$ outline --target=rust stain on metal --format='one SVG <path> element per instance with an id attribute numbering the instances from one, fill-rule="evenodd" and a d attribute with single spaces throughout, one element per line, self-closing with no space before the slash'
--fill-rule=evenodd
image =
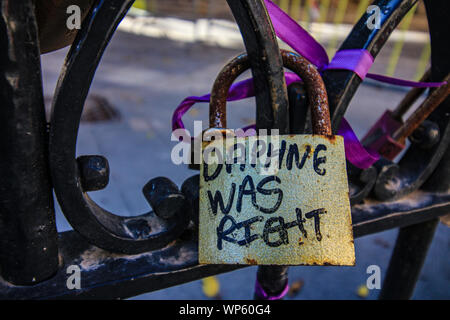
<path id="1" fill-rule="evenodd" d="M 299 75 L 306 86 L 309 100 L 309 106 L 315 106 L 311 108 L 311 112 L 313 128 L 313 132 L 316 134 L 325 135 L 332 135 L 331 127 L 331 123 L 328 105 L 328 97 L 324 83 L 316 67 L 306 59 L 294 53 L 285 50 L 281 50 L 281 54 L 284 66 Z"/>
<path id="2" fill-rule="evenodd" d="M 444 79 L 447 83 L 435 89 L 409 117 L 401 127 L 396 130 L 392 136 L 393 139 L 403 144 L 404 144 L 406 138 L 412 134 L 419 126 L 444 100 L 450 93 L 450 74 Z"/>
<path id="3" fill-rule="evenodd" d="M 297 74 L 304 82 L 308 91 L 310 106 L 314 106 L 311 113 L 314 134 L 325 135 L 331 136 L 332 135 L 327 93 L 324 83 L 317 68 L 311 63 L 303 57 L 295 53 L 284 50 L 280 50 L 284 66 Z M 226 128 L 226 100 L 230 88 L 235 79 L 246 70 L 250 68 L 250 64 L 247 54 L 241 54 L 229 62 L 219 73 L 214 83 L 211 93 L 210 102 L 209 117 L 210 127 L 215 128 Z M 278 104 L 273 106 L 275 111 L 279 108 Z"/>
<path id="4" fill-rule="evenodd" d="M 328 136 L 324 137 L 327 139 L 328 139 L 329 142 L 333 144 L 336 142 L 336 136 L 332 135 Z"/>
<path id="5" fill-rule="evenodd" d="M 215 81 L 211 92 L 209 117 L 210 127 L 217 128 L 226 128 L 226 98 L 227 98 L 229 89 L 236 78 L 250 67 L 249 60 L 247 54 L 241 54 L 232 60 L 226 65 L 223 67 Z"/>
<path id="6" fill-rule="evenodd" d="M 249 258 L 245 258 L 245 262 L 246 260 L 247 264 L 252 265 L 256 265 L 258 264 L 256 260 L 254 259 Z"/>

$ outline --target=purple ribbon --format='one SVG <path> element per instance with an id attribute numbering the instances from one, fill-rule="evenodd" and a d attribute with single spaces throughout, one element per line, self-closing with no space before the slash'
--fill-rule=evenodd
<path id="1" fill-rule="evenodd" d="M 356 49 L 349 49 L 347 50 L 343 50 L 337 51 L 331 62 L 323 68 L 323 70 L 330 69 L 344 69 L 351 70 L 357 74 L 361 79 L 365 78 L 370 68 L 374 61 L 373 57 L 371 55 L 368 51 L 364 50 Z"/>
<path id="2" fill-rule="evenodd" d="M 368 51 L 363 49 L 350 49 L 337 51 L 330 63 L 325 49 L 294 20 L 271 1 L 265 0 L 265 4 L 272 21 L 274 29 L 278 37 L 285 42 L 297 52 L 316 66 L 321 71 L 328 69 L 334 69 L 349 70 L 355 72 L 362 80 L 366 77 L 376 80 L 396 85 L 415 87 L 439 87 L 447 82 L 418 82 L 398 79 L 381 75 L 367 73 L 375 60 Z M 362 169 L 366 169 L 379 159 L 379 155 L 373 151 L 367 150 L 362 146 L 353 130 L 345 119 L 342 119 L 338 134 L 344 137 L 344 142 L 347 160 L 357 167 Z M 182 116 L 197 102 L 209 102 L 210 94 L 200 96 L 192 96 L 184 99 L 174 112 L 172 119 L 172 130 L 183 128 Z M 248 79 L 232 85 L 229 91 L 227 101 L 234 101 L 243 99 L 254 96 L 254 92 L 253 79 Z M 286 72 L 285 75 L 287 85 L 301 80 L 295 73 Z M 243 129 L 254 128 L 254 124 L 245 128 Z"/>
<path id="3" fill-rule="evenodd" d="M 195 103 L 200 102 L 210 102 L 210 93 L 202 96 L 191 96 L 184 99 L 176 109 L 173 114 L 172 121 L 172 130 L 180 129 L 180 128 L 184 129 L 185 127 L 182 121 L 182 117 Z M 236 83 L 231 86 L 228 94 L 227 101 L 235 101 L 240 100 L 251 97 L 255 96 L 254 90 L 253 79 L 251 78 Z M 285 74 L 286 84 L 288 85 L 294 82 L 300 81 L 300 78 L 295 74 L 291 72 L 286 72 Z M 252 128 L 253 126 L 245 127 L 247 128 Z"/>
<path id="4" fill-rule="evenodd" d="M 374 152 L 366 149 L 362 146 L 353 130 L 351 128 L 347 121 L 343 118 L 341 121 L 341 125 L 338 131 L 338 135 L 344 136 L 344 146 L 346 154 L 346 158 L 355 166 L 362 169 L 366 169 L 379 159 L 379 155 Z M 210 98 L 210 93 L 202 96 L 191 96 L 184 99 L 174 112 L 172 119 L 172 129 L 174 130 L 182 128 L 185 128 L 182 120 L 182 116 L 197 102 L 209 102 Z M 253 79 L 247 79 L 232 85 L 228 93 L 227 101 L 234 101 L 243 99 L 254 96 L 254 92 Z M 300 80 L 296 74 L 290 72 L 286 72 L 285 75 L 287 85 Z M 254 124 L 243 128 L 243 130 L 254 129 Z"/>
<path id="5" fill-rule="evenodd" d="M 265 0 L 265 4 L 273 25 L 276 35 L 298 53 L 300 54 L 313 64 L 320 70 L 324 68 L 329 62 L 328 56 L 325 49 L 312 37 L 294 20 L 287 14 L 271 1 Z"/>
<path id="6" fill-rule="evenodd" d="M 259 298 L 263 300 L 279 300 L 281 299 L 288 293 L 289 287 L 288 283 L 286 281 L 286 285 L 282 292 L 280 294 L 273 296 L 267 294 L 261 285 L 258 280 L 256 280 L 255 285 L 255 295 Z"/>
<path id="7" fill-rule="evenodd" d="M 373 63 L 374 59 L 368 51 L 364 49 L 349 49 L 337 51 L 330 63 L 325 49 L 305 30 L 294 20 L 271 1 L 269 0 L 264 0 L 266 7 L 271 19 L 276 35 L 297 52 L 311 62 L 321 71 L 328 69 L 334 69 L 349 70 L 355 72 L 362 80 L 366 77 L 391 84 L 404 86 L 417 87 L 439 87 L 447 82 L 418 82 L 398 79 L 386 76 L 367 73 Z"/>
<path id="8" fill-rule="evenodd" d="M 368 168 L 375 162 L 379 159 L 378 153 L 370 149 L 367 149 L 362 146 L 356 135 L 349 124 L 345 118 L 342 117 L 340 127 L 338 130 L 337 134 L 344 137 L 344 145 L 346 158 L 354 165 L 359 168 L 364 169 Z"/>

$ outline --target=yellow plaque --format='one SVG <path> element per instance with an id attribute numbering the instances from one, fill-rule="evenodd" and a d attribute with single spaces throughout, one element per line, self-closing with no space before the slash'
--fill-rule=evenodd
<path id="1" fill-rule="evenodd" d="M 199 262 L 203 264 L 247 264 L 270 265 L 354 265 L 355 260 L 344 146 L 342 136 L 327 137 L 318 135 L 280 135 L 221 139 L 203 143 L 200 177 Z"/>

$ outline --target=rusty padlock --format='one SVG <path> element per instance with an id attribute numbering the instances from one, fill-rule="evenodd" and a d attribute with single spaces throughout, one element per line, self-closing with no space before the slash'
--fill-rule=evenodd
<path id="1" fill-rule="evenodd" d="M 205 131 L 205 138 L 211 133 L 216 139 L 212 141 L 206 139 L 202 142 L 202 163 L 200 168 L 199 235 L 199 262 L 215 264 L 303 265 L 354 265 L 354 251 L 344 145 L 342 137 L 332 135 L 327 95 L 324 84 L 316 67 L 297 54 L 282 50 L 283 64 L 302 78 L 307 90 L 310 103 L 313 125 L 313 135 L 260 135 L 245 137 L 236 137 L 228 135 L 232 130 L 226 128 L 226 99 L 230 86 L 237 77 L 250 67 L 248 55 L 241 54 L 224 67 L 217 77 L 211 93 L 210 108 L 210 129 Z M 223 155 L 215 157 L 215 162 L 206 159 L 206 151 Z M 265 160 L 253 162 L 255 153 Z M 235 163 L 236 158 L 241 160 L 244 153 L 244 162 Z M 259 147 L 264 145 L 265 149 L 259 155 Z M 237 149 L 241 155 L 236 157 Z"/>

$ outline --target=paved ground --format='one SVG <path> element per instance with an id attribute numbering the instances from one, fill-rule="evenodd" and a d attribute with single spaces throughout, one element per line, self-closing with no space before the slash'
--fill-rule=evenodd
<path id="1" fill-rule="evenodd" d="M 170 142 L 170 127 L 172 112 L 185 96 L 205 94 L 209 91 L 216 74 L 224 63 L 237 54 L 238 50 L 149 38 L 118 32 L 112 41 L 98 70 L 90 93 L 105 96 L 121 115 L 120 121 L 81 125 L 78 146 L 78 154 L 103 154 L 109 159 L 111 170 L 110 183 L 106 189 L 92 194 L 93 198 L 106 208 L 121 215 L 135 215 L 148 211 L 149 207 L 140 190 L 148 180 L 157 176 L 167 176 L 178 184 L 194 173 L 183 166 L 173 165 L 170 160 L 170 151 L 175 142 Z M 367 280 L 366 268 L 371 264 L 379 265 L 384 275 L 395 240 L 397 231 L 393 230 L 355 240 L 357 267 L 291 267 L 289 275 L 291 282 L 302 280 L 304 285 L 294 299 L 357 299 L 356 288 Z M 439 226 L 414 295 L 415 299 L 450 299 L 450 261 L 449 256 L 450 230 L 443 225 Z M 359 136 L 387 108 L 392 108 L 401 99 L 403 92 L 383 89 L 363 84 L 353 101 L 347 117 Z M 222 299 L 251 299 L 256 269 L 252 267 L 219 276 Z M 200 280 L 184 285 L 139 296 L 138 299 L 204 299 Z M 67 49 L 42 56 L 45 94 L 51 97 Z M 253 121 L 255 110 L 253 99 L 229 104 L 229 127 L 240 127 Z M 189 129 L 193 119 L 207 120 L 207 104 L 200 104 L 184 118 Z M 408 77 L 413 75 L 414 58 L 404 57 L 400 63 L 400 75 Z M 57 223 L 59 231 L 71 229 L 62 214 L 58 213 Z M 382 56 L 372 69 L 382 71 L 386 57 Z M 376 298 L 379 290 L 371 290 L 368 299 Z"/>

